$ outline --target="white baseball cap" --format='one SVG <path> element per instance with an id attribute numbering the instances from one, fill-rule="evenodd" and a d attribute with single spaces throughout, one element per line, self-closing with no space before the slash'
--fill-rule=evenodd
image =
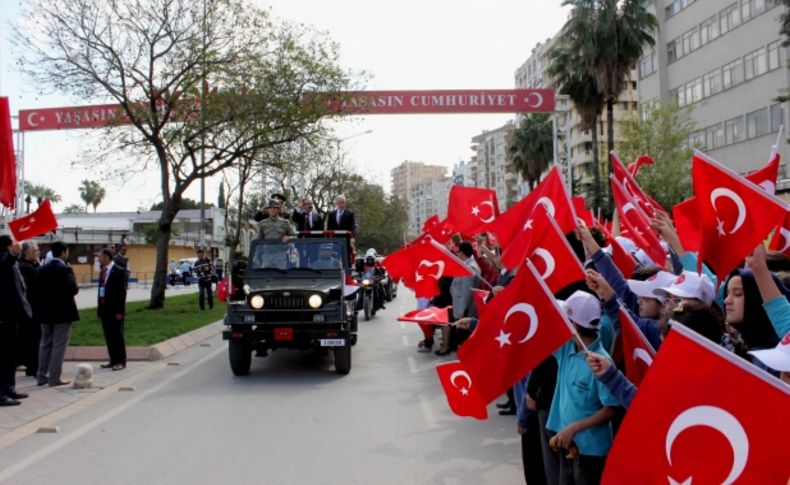
<path id="1" fill-rule="evenodd" d="M 630 254 L 634 254 L 638 249 L 636 245 L 632 239 L 626 237 L 620 236 L 616 236 L 615 239 L 623 248 L 625 250 Z"/>
<path id="2" fill-rule="evenodd" d="M 670 286 L 676 279 L 676 275 L 666 271 L 660 271 L 655 274 L 644 281 L 631 279 L 627 280 L 628 286 L 633 293 L 640 297 L 651 298 L 655 298 L 663 303 L 667 299 L 665 295 L 660 296 L 655 294 L 655 290 Z"/>
<path id="3" fill-rule="evenodd" d="M 566 313 L 570 320 L 582 327 L 592 329 L 598 329 L 598 325 L 601 314 L 601 308 L 599 300 L 594 296 L 589 293 L 577 290 L 565 300 L 557 300 L 560 306 Z"/>
<path id="4" fill-rule="evenodd" d="M 681 298 L 698 299 L 710 305 L 714 298 L 715 289 L 713 284 L 709 278 L 705 275 L 701 275 L 695 272 L 689 271 L 683 271 L 671 284 L 665 287 L 653 290 L 656 296 L 664 296 L 669 295 Z"/>
<path id="5" fill-rule="evenodd" d="M 768 367 L 774 370 L 782 372 L 790 372 L 790 333 L 788 333 L 775 348 L 765 350 L 749 351 L 748 353 L 755 357 Z"/>
<path id="6" fill-rule="evenodd" d="M 640 248 L 633 253 L 633 257 L 637 260 L 642 267 L 646 268 L 650 268 L 658 266 L 648 255 L 645 251 Z"/>

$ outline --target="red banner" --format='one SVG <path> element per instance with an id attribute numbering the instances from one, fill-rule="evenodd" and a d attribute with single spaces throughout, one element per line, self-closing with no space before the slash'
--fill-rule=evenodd
<path id="1" fill-rule="evenodd" d="M 555 110 L 555 91 L 551 89 L 516 89 L 514 90 L 446 90 L 424 91 L 374 91 L 342 92 L 335 95 L 329 95 L 328 104 L 332 112 L 352 114 L 429 114 L 452 113 L 496 113 L 551 112 Z M 96 128 L 131 123 L 119 105 L 96 105 L 19 110 L 19 128 L 23 131 L 33 131 Z"/>
<path id="2" fill-rule="evenodd" d="M 130 122 L 119 104 L 109 105 L 77 106 L 68 107 L 19 110 L 19 129 L 24 131 L 96 128 L 120 124 L 129 124 Z"/>

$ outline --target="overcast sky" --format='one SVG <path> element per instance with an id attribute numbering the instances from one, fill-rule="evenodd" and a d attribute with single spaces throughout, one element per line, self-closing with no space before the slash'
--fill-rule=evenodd
<path id="1" fill-rule="evenodd" d="M 567 13 L 560 0 L 404 0 L 397 2 L 377 0 L 259 0 L 257 4 L 271 7 L 275 16 L 312 25 L 327 32 L 340 46 L 342 66 L 369 73 L 368 89 L 513 89 L 514 72 L 529 56 L 536 43 L 554 35 L 564 23 Z M 471 137 L 502 125 L 512 116 L 499 115 L 396 115 L 357 117 L 342 122 L 337 129 L 350 158 L 369 179 L 390 189 L 389 171 L 406 159 L 449 166 L 471 157 Z M 95 135 L 85 131 L 29 132 L 24 147 L 26 178 L 32 182 L 54 187 L 65 199 L 56 209 L 80 202 L 77 188 L 81 180 L 98 178 L 93 172 L 72 164 L 80 160 L 80 150 L 95 143 Z M 0 0 L 0 95 L 10 97 L 12 116 L 20 109 L 92 104 L 96 101 L 41 95 L 20 76 L 15 68 L 9 25 L 17 17 L 20 1 Z M 155 172 L 146 176 L 136 176 L 124 182 L 113 180 L 101 181 L 109 191 L 99 209 L 105 211 L 135 210 L 138 206 L 147 207 L 158 200 L 158 177 Z M 218 181 L 208 181 L 206 200 L 216 203 Z M 194 184 L 187 196 L 199 200 L 199 184 Z"/>

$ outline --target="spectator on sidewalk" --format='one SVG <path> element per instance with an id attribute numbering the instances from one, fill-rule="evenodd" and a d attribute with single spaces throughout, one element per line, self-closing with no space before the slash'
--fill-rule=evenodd
<path id="1" fill-rule="evenodd" d="M 197 260 L 194 267 L 196 277 L 198 281 L 199 297 L 199 306 L 200 310 L 205 310 L 206 299 L 207 300 L 209 308 L 213 310 L 212 279 L 214 266 L 211 260 L 205 256 L 204 250 L 200 249 L 197 252 Z"/>
<path id="2" fill-rule="evenodd" d="M 15 387 L 16 383 L 15 378 L 18 346 L 17 339 L 19 323 L 21 319 L 31 317 L 31 309 L 27 299 L 23 277 L 20 273 L 17 260 L 20 250 L 20 245 L 7 235 L 0 235 L 0 406 L 14 406 L 20 404 L 19 400 L 28 397 L 26 394 L 17 392 Z"/>
<path id="3" fill-rule="evenodd" d="M 224 272 L 224 261 L 218 254 L 213 263 L 216 278 L 216 283 L 222 280 Z"/>
<path id="4" fill-rule="evenodd" d="M 182 281 L 184 286 L 189 286 L 190 284 L 191 273 L 192 267 L 188 261 L 184 260 L 180 265 L 179 269 L 181 274 Z"/>
<path id="5" fill-rule="evenodd" d="M 103 368 L 112 368 L 113 372 L 126 368 L 126 353 L 124 331 L 124 320 L 127 291 L 124 270 L 116 265 L 111 250 L 103 249 L 100 256 L 102 267 L 99 281 L 97 313 L 101 321 L 106 344 L 108 349 L 109 359 L 108 363 L 99 366 Z"/>
<path id="6" fill-rule="evenodd" d="M 79 321 L 79 314 L 74 297 L 79 291 L 73 270 L 67 263 L 70 249 L 61 241 L 56 241 L 51 244 L 52 260 L 41 267 L 34 278 L 35 294 L 34 316 L 41 322 L 42 336 L 39 353 L 38 385 L 62 386 L 67 385 L 72 381 L 61 379 L 62 367 L 73 321 Z"/>
<path id="7" fill-rule="evenodd" d="M 24 316 L 20 322 L 19 335 L 19 347 L 20 351 L 17 363 L 25 366 L 25 376 L 37 376 L 39 349 L 41 337 L 41 328 L 39 322 L 30 317 Z M 34 277 L 40 266 L 39 259 L 39 249 L 37 243 L 30 241 L 26 241 L 21 244 L 21 252 L 18 263 L 19 269 L 24 281 L 27 295 L 31 301 L 34 293 Z"/>

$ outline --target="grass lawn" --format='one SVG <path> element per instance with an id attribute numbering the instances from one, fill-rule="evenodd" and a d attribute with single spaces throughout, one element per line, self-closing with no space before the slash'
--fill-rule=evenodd
<path id="1" fill-rule="evenodd" d="M 198 293 L 168 297 L 165 301 L 165 308 L 160 310 L 147 309 L 148 301 L 127 302 L 127 311 L 125 323 L 126 346 L 150 346 L 222 319 L 226 311 L 226 303 L 216 301 L 213 310 L 200 311 L 198 305 Z M 74 323 L 69 344 L 73 346 L 104 346 L 105 342 L 100 321 L 95 307 L 80 310 L 80 320 Z"/>

